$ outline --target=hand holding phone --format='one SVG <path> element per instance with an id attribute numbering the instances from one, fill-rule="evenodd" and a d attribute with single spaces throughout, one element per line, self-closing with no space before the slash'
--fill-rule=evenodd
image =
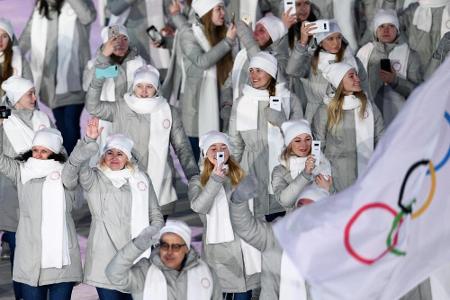
<path id="1" fill-rule="evenodd" d="M 224 162 L 224 152 L 216 152 L 216 164 L 219 165 L 223 164 Z"/>
<path id="2" fill-rule="evenodd" d="M 120 34 L 119 27 L 118 25 L 113 25 L 109 27 L 108 32 L 108 37 L 109 39 L 113 38 L 117 38 L 119 35 Z"/>
<path id="3" fill-rule="evenodd" d="M 289 11 L 290 16 L 291 15 L 295 15 L 296 13 L 296 5 L 295 0 L 284 0 L 284 12 L 287 13 Z M 290 9 L 290 11 L 288 10 Z"/>
<path id="4" fill-rule="evenodd" d="M 162 44 L 163 38 L 162 36 L 156 28 L 156 27 L 152 25 L 147 29 L 147 33 L 150 38 L 154 43 L 158 44 Z"/>
<path id="5" fill-rule="evenodd" d="M 311 150 L 311 154 L 315 159 L 315 165 L 318 166 L 320 162 L 321 156 L 321 141 L 317 140 L 313 140 L 312 143 Z"/>
<path id="6" fill-rule="evenodd" d="M 304 24 L 313 24 L 314 28 L 315 26 L 316 28 L 309 31 L 308 33 L 313 34 L 325 32 L 329 32 L 330 30 L 329 20 L 318 20 L 314 22 L 304 22 Z"/>
<path id="7" fill-rule="evenodd" d="M 391 63 L 390 59 L 380 59 L 380 69 L 385 71 L 389 72 L 393 71 L 391 69 Z"/>

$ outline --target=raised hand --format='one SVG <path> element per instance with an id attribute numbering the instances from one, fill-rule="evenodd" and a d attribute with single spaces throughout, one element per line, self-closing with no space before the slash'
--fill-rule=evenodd
<path id="1" fill-rule="evenodd" d="M 86 136 L 92 139 L 96 139 L 100 136 L 102 131 L 103 131 L 103 127 L 100 128 L 99 125 L 99 120 L 97 117 L 93 117 L 88 120 L 88 121 L 86 129 Z"/>

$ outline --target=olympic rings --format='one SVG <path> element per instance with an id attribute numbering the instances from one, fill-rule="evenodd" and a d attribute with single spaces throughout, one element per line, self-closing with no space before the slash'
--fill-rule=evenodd
<path id="1" fill-rule="evenodd" d="M 429 171 L 431 175 L 431 187 L 427 198 L 423 205 L 416 211 L 412 213 L 412 218 L 413 220 L 421 216 L 429 207 L 431 203 L 434 198 L 434 196 L 436 189 L 436 178 L 435 169 L 433 164 L 432 161 L 429 161 Z"/>
<path id="2" fill-rule="evenodd" d="M 365 211 L 371 209 L 384 209 L 395 217 L 397 214 L 397 212 L 387 204 L 379 202 L 373 202 L 375 203 L 370 203 L 363 206 L 354 214 L 347 224 L 345 228 L 344 235 L 344 244 L 346 249 L 352 257 L 353 257 L 358 261 L 364 264 L 369 265 L 373 264 L 380 259 L 389 252 L 397 245 L 398 239 L 398 229 L 394 237 L 392 245 L 375 258 L 367 258 L 362 256 L 355 251 L 352 246 L 350 242 L 350 234 L 351 228 L 361 214 Z"/>
<path id="3" fill-rule="evenodd" d="M 398 201 L 398 205 L 405 214 L 408 214 L 412 212 L 411 206 L 409 206 L 407 207 L 402 204 L 402 200 L 404 192 L 405 187 L 408 179 L 414 170 L 418 167 L 425 164 L 425 165 L 430 163 L 430 161 L 428 160 L 422 160 L 413 164 L 408 170 L 403 181 L 400 189 L 400 193 Z"/>

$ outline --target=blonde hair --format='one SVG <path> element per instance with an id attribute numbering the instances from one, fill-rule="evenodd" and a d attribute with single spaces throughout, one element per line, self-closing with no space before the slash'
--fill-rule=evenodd
<path id="1" fill-rule="evenodd" d="M 337 125 L 341 120 L 343 116 L 343 110 L 344 96 L 345 98 L 343 87 L 343 83 L 342 80 L 336 91 L 334 96 L 328 105 L 328 109 L 327 110 L 328 114 L 327 129 L 331 129 Z M 360 99 L 361 103 L 362 104 L 360 108 L 359 115 L 361 119 L 363 118 L 366 110 L 367 104 L 367 97 L 363 91 L 360 91 L 353 94 Z"/>
<path id="2" fill-rule="evenodd" d="M 231 179 L 232 186 L 237 186 L 242 179 L 245 175 L 244 171 L 242 169 L 238 163 L 230 156 L 227 162 L 228 166 L 228 172 L 227 176 Z M 214 168 L 214 164 L 210 162 L 209 158 L 205 158 L 203 164 L 203 170 L 200 176 L 200 181 L 203 187 L 204 186 L 205 186 Z"/>

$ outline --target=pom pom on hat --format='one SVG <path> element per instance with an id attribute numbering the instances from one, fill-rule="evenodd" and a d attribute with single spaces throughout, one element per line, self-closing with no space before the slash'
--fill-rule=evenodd
<path id="1" fill-rule="evenodd" d="M 200 17 L 204 16 L 206 14 L 217 5 L 221 4 L 223 5 L 224 4 L 223 0 L 194 0 L 192 3 L 192 7 L 197 15 Z"/>
<path id="2" fill-rule="evenodd" d="M 123 134 L 114 134 L 107 137 L 105 145 L 103 149 L 102 154 L 111 149 L 116 149 L 121 151 L 127 156 L 129 160 L 132 158 L 131 152 L 134 145 L 134 142 L 127 136 Z"/>
<path id="3" fill-rule="evenodd" d="M 299 119 L 301 120 L 288 121 L 283 123 L 281 126 L 284 136 L 284 142 L 285 146 L 288 146 L 295 137 L 299 135 L 304 133 L 308 134 L 312 137 L 311 129 L 310 125 L 308 121 L 304 119 Z"/>
<path id="4" fill-rule="evenodd" d="M 230 144 L 229 139 L 227 135 L 221 132 L 213 130 L 206 133 L 201 136 L 199 140 L 199 147 L 202 151 L 203 156 L 206 156 L 206 153 L 211 145 L 218 143 L 226 144 L 225 145 L 231 150 L 230 148 Z"/>
<path id="5" fill-rule="evenodd" d="M 272 40 L 272 42 L 274 42 L 280 39 L 285 35 L 286 35 L 288 31 L 281 19 L 272 15 L 268 15 L 260 19 L 256 24 L 262 24 L 265 28 L 269 34 Z"/>
<path id="6" fill-rule="evenodd" d="M 252 57 L 249 63 L 249 69 L 252 68 L 258 68 L 263 70 L 273 77 L 274 78 L 276 78 L 277 71 L 277 67 L 278 65 L 277 60 L 274 56 L 267 52 L 263 51 L 259 52 L 259 53 Z"/>
<path id="7" fill-rule="evenodd" d="M 63 139 L 61 133 L 57 129 L 53 128 L 44 128 L 37 131 L 36 132 L 32 142 L 32 146 L 41 146 L 46 148 L 57 154 L 60 153 L 62 147 Z"/>
<path id="8" fill-rule="evenodd" d="M 159 236 L 160 240 L 162 236 L 166 233 L 172 233 L 176 234 L 182 238 L 186 244 L 189 250 L 190 249 L 191 237 L 191 230 L 187 224 L 185 222 L 177 220 L 167 220 L 167 221 L 164 227 L 160 230 Z"/>
<path id="9" fill-rule="evenodd" d="M 16 106 L 14 105 L 19 101 L 21 97 L 27 93 L 30 89 L 34 87 L 34 85 L 30 80 L 20 77 L 16 76 L 12 76 L 2 83 L 1 87 L 5 92 L 8 99 L 12 106 Z"/>

